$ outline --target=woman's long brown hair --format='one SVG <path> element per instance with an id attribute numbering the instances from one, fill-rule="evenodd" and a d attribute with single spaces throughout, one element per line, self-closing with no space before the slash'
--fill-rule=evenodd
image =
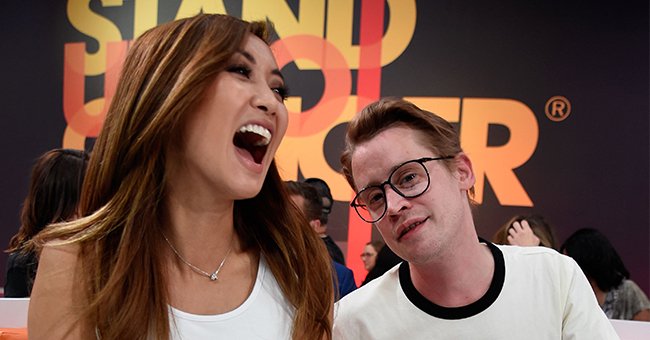
<path id="1" fill-rule="evenodd" d="M 39 245 L 54 240 L 78 244 L 80 249 L 81 273 L 75 273 L 89 305 L 79 322 L 88 331 L 98 331 L 103 339 L 128 339 L 169 338 L 168 300 L 164 264 L 159 251 L 165 177 L 165 151 L 169 143 L 179 142 L 185 115 L 190 112 L 218 73 L 225 70 L 231 57 L 241 46 L 248 33 L 267 39 L 267 24 L 262 22 L 249 23 L 230 16 L 201 14 L 194 17 L 163 24 L 144 33 L 133 45 L 125 62 L 120 81 L 100 135 L 95 144 L 82 194 L 81 205 L 82 218 L 74 222 L 57 225 L 35 239 Z M 331 337 L 331 304 L 333 295 L 332 276 L 329 259 L 322 243 L 290 201 L 273 161 L 259 195 L 253 198 L 235 202 L 234 215 L 235 230 L 247 249 L 260 252 L 266 259 L 286 298 L 295 308 L 292 337 L 296 339 L 318 339 Z"/>

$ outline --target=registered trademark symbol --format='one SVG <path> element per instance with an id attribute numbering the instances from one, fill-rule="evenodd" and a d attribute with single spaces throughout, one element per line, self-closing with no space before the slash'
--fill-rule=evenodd
<path id="1" fill-rule="evenodd" d="M 545 109 L 546 116 L 551 120 L 557 122 L 563 121 L 570 115 L 571 111 L 571 104 L 568 99 L 562 96 L 553 96 L 546 102 Z"/>

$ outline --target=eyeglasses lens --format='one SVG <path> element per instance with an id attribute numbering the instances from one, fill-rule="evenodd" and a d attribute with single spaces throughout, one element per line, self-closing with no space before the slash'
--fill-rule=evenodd
<path id="1" fill-rule="evenodd" d="M 429 176 L 425 166 L 420 162 L 416 160 L 406 163 L 395 169 L 391 174 L 387 182 L 393 190 L 402 197 L 409 198 L 415 197 L 422 194 L 429 187 Z M 360 217 L 367 222 L 373 223 L 379 220 L 384 214 L 387 207 L 386 198 L 386 191 L 385 184 L 381 185 L 368 187 L 357 194 L 355 202 L 355 208 Z"/>

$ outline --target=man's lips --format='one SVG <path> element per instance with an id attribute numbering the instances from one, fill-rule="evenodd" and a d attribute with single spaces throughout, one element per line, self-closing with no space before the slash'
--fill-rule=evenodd
<path id="1" fill-rule="evenodd" d="M 399 234 L 397 239 L 398 241 L 406 234 L 416 227 L 425 222 L 428 220 L 428 217 L 424 219 L 419 221 L 412 222 L 407 225 L 399 231 Z"/>

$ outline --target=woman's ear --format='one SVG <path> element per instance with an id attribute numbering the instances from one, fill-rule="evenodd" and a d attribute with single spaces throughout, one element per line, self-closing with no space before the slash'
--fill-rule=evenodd
<path id="1" fill-rule="evenodd" d="M 471 161 L 467 155 L 461 152 L 455 158 L 455 162 L 457 178 L 459 182 L 461 189 L 468 191 L 474 186 L 475 182 L 475 177 L 474 175 Z"/>

